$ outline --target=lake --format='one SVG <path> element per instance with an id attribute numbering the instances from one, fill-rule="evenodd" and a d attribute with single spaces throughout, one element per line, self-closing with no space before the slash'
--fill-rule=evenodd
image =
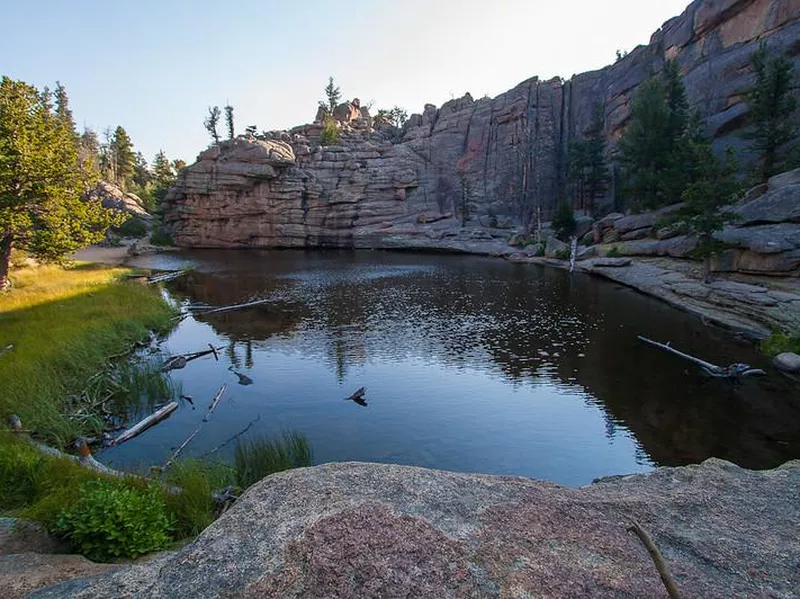
<path id="1" fill-rule="evenodd" d="M 167 420 L 124 445 L 104 451 L 101 458 L 111 466 L 143 469 L 162 462 L 200 423 L 213 396 L 224 382 L 228 389 L 213 416 L 183 454 L 197 457 L 253 423 L 245 435 L 279 435 L 289 429 L 305 434 L 313 446 L 315 463 L 352 460 L 400 463 L 448 470 L 533 477 L 571 486 L 584 485 L 601 476 L 648 471 L 656 466 L 692 464 L 713 456 L 762 470 L 800 456 L 800 400 L 792 382 L 772 368 L 752 345 L 723 330 L 704 326 L 698 319 L 631 290 L 588 275 L 482 257 L 369 251 L 201 251 L 162 254 L 137 260 L 140 266 L 167 269 L 192 267 L 193 273 L 164 285 L 170 298 L 185 307 L 220 306 L 268 298 L 270 303 L 246 310 L 185 318 L 163 342 L 163 351 L 174 355 L 223 345 L 218 361 L 207 355 L 170 374 L 195 404 L 186 402 Z M 642 334 L 719 365 L 742 362 L 766 368 L 768 376 L 737 384 L 709 377 L 691 363 L 636 340 Z M 366 407 L 345 399 L 364 386 Z M 236 372 L 251 378 L 253 384 L 241 385 Z M 218 453 L 230 457 L 232 444 Z"/>

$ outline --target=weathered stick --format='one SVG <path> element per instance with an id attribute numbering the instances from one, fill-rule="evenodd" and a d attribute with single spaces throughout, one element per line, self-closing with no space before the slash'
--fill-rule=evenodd
<path id="1" fill-rule="evenodd" d="M 254 423 L 260 420 L 260 415 L 253 420 L 242 430 L 227 439 L 222 443 L 215 447 L 209 451 L 201 455 L 200 458 L 204 458 L 212 455 L 217 452 L 223 447 L 243 435 L 252 427 Z"/>
<path id="2" fill-rule="evenodd" d="M 163 407 L 151 415 L 142 420 L 132 427 L 126 430 L 110 443 L 113 446 L 118 445 L 140 434 L 149 428 L 169 417 L 178 407 L 178 403 L 173 401 Z"/>
<path id="3" fill-rule="evenodd" d="M 642 341 L 676 355 L 694 363 L 699 366 L 710 375 L 716 377 L 723 377 L 730 378 L 740 376 L 762 375 L 767 374 L 761 369 L 754 368 L 746 364 L 736 363 L 724 368 L 682 352 L 672 347 L 668 344 L 663 344 L 649 339 L 640 335 L 637 338 Z"/>
<path id="4" fill-rule="evenodd" d="M 631 523 L 627 530 L 636 534 L 645 546 L 651 558 L 654 563 L 668 594 L 671 599 L 681 599 L 682 596 L 672 575 L 663 557 L 652 539 L 639 523 L 635 520 L 631 520 Z"/>
<path id="5" fill-rule="evenodd" d="M 172 454 L 170 457 L 161 468 L 161 472 L 166 469 L 177 459 L 178 455 L 182 452 L 185 447 L 189 445 L 199 432 L 203 425 L 194 430 Z"/>
<path id="6" fill-rule="evenodd" d="M 209 343 L 210 349 L 174 356 L 167 359 L 162 367 L 162 371 L 165 372 L 171 370 L 184 368 L 188 362 L 212 354 L 218 362 L 219 359 L 217 351 L 225 348 L 222 347 L 218 348 L 213 347 Z"/>
<path id="7" fill-rule="evenodd" d="M 214 412 L 226 389 L 226 384 L 223 384 L 213 399 L 208 411 L 203 419 L 203 422 L 207 422 L 212 414 Z"/>
<path id="8" fill-rule="evenodd" d="M 196 312 L 195 315 L 201 316 L 220 313 L 253 307 L 272 302 L 272 299 L 263 299 L 245 303 L 220 307 L 200 312 Z"/>
<path id="9" fill-rule="evenodd" d="M 174 271 L 159 275 L 155 275 L 148 278 L 148 284 L 152 284 L 164 282 L 172 280 L 184 275 L 191 271 L 188 270 L 182 270 L 178 271 Z"/>

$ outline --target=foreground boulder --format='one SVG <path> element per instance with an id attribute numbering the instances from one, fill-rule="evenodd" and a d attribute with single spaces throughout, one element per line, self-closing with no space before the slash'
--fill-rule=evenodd
<path id="1" fill-rule="evenodd" d="M 32 597 L 369 597 L 666 596 L 662 584 L 645 548 L 626 528 L 634 518 L 651 534 L 686 597 L 792 597 L 800 586 L 800 504 L 797 500 L 800 460 L 771 471 L 753 472 L 713 458 L 697 466 L 659 469 L 649 474 L 610 478 L 577 490 L 529 479 L 453 473 L 393 465 L 353 463 L 331 464 L 276 474 L 251 487 L 230 511 L 179 552 L 89 578 L 70 581 L 38 591 Z"/>

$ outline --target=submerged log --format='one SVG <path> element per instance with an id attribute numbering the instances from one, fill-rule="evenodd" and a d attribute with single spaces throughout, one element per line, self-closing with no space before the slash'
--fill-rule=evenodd
<path id="1" fill-rule="evenodd" d="M 253 307 L 269 303 L 273 301 L 272 299 L 262 299 L 245 303 L 219 307 L 195 313 L 196 315 L 201 316 L 220 313 Z"/>
<path id="2" fill-rule="evenodd" d="M 215 360 L 219 361 L 218 350 L 224 349 L 223 347 L 215 348 L 213 345 L 209 344 L 210 349 L 174 356 L 167 359 L 162 367 L 162 371 L 165 372 L 171 370 L 184 368 L 190 361 L 209 355 L 214 355 Z"/>
<path id="3" fill-rule="evenodd" d="M 223 384 L 220 388 L 217 393 L 214 397 L 210 406 L 204 418 L 203 417 L 203 422 L 207 422 L 215 410 L 224 393 L 226 389 L 226 384 Z"/>
<path id="4" fill-rule="evenodd" d="M 642 341 L 683 358 L 694 363 L 702 368 L 705 372 L 714 377 L 725 378 L 732 378 L 757 375 L 765 375 L 766 371 L 741 363 L 735 363 L 725 368 L 703 360 L 680 351 L 667 344 L 657 342 L 640 335 L 637 338 Z"/>
<path id="5" fill-rule="evenodd" d="M 140 422 L 123 432 L 118 437 L 111 441 L 112 446 L 118 445 L 137 436 L 149 428 L 169 417 L 178 407 L 178 403 L 173 401 L 163 407 L 154 413 L 140 421 Z"/>
<path id="6" fill-rule="evenodd" d="M 345 401 L 352 401 L 364 407 L 368 405 L 364 397 L 366 391 L 365 387 L 362 386 L 355 392 L 349 397 L 345 398 Z"/>

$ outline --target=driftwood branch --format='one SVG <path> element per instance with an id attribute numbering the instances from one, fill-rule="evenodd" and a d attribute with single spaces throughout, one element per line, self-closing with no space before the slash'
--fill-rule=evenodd
<path id="1" fill-rule="evenodd" d="M 657 342 L 640 335 L 638 339 L 642 341 L 683 358 L 701 367 L 705 372 L 714 377 L 730 378 L 757 375 L 766 375 L 765 371 L 761 369 L 751 367 L 750 365 L 739 363 L 732 364 L 726 368 L 721 367 L 712 363 L 703 360 L 680 351 L 667 344 Z"/>
<path id="2" fill-rule="evenodd" d="M 212 402 L 204 418 L 203 417 L 203 422 L 207 422 L 215 410 L 224 393 L 226 389 L 226 384 L 223 384 L 220 388 L 217 393 L 212 400 Z"/>
<path id="3" fill-rule="evenodd" d="M 201 455 L 200 458 L 204 458 L 213 455 L 225 446 L 237 439 L 246 433 L 256 422 L 260 420 L 260 414 L 246 426 L 246 427 L 209 451 Z"/>
<path id="4" fill-rule="evenodd" d="M 154 275 L 147 278 L 148 284 L 153 284 L 157 283 L 166 282 L 180 277 L 191 271 L 188 270 L 181 270 L 177 271 L 173 271 L 157 275 Z"/>
<path id="5" fill-rule="evenodd" d="M 160 469 L 162 472 L 168 468 L 177 458 L 180 453 L 191 443 L 198 434 L 210 416 L 216 408 L 225 390 L 226 386 L 224 383 L 213 399 L 205 416 L 198 427 L 180 444 L 170 457 Z"/>
<path id="6" fill-rule="evenodd" d="M 170 357 L 170 358 L 165 361 L 162 367 L 162 371 L 166 372 L 166 371 L 184 368 L 188 362 L 212 354 L 218 362 L 219 358 L 217 351 L 222 349 L 224 347 L 216 348 L 209 344 L 210 349 Z"/>
<path id="7" fill-rule="evenodd" d="M 258 306 L 272 302 L 274 300 L 268 299 L 262 299 L 245 303 L 219 307 L 195 313 L 196 315 L 201 316 L 215 314 Z"/>
<path id="8" fill-rule="evenodd" d="M 163 407 L 154 413 L 140 421 L 139 423 L 121 433 L 118 437 L 111 442 L 112 446 L 118 445 L 137 436 L 149 428 L 169 417 L 178 407 L 178 403 L 173 401 Z"/>
<path id="9" fill-rule="evenodd" d="M 670 598 L 673 599 L 681 599 L 682 596 L 673 577 L 672 576 L 664 559 L 651 537 L 637 521 L 632 520 L 627 530 L 636 534 L 639 538 L 646 548 L 658 572 Z"/>
<path id="10" fill-rule="evenodd" d="M 352 401 L 365 408 L 368 404 L 364 398 L 366 391 L 365 387 L 362 386 L 355 392 L 350 396 L 344 399 L 347 401 Z"/>

